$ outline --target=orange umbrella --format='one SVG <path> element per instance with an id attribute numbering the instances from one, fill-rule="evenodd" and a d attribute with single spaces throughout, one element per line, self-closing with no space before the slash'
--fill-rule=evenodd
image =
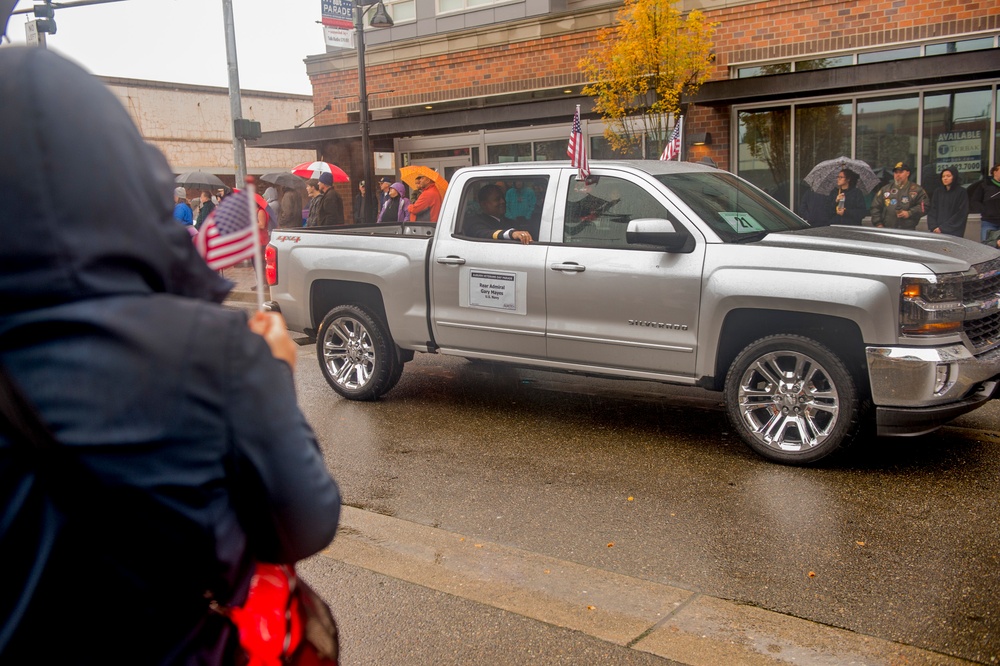
<path id="1" fill-rule="evenodd" d="M 433 181 L 437 187 L 440 194 L 443 195 L 448 186 L 448 181 L 434 170 L 429 167 L 421 165 L 402 166 L 400 173 L 401 180 L 414 190 L 417 186 L 416 181 L 417 176 L 424 176 Z"/>

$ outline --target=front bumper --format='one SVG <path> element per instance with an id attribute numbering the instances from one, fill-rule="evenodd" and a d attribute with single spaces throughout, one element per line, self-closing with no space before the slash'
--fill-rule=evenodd
<path id="1" fill-rule="evenodd" d="M 873 402 L 876 406 L 876 416 L 879 435 L 917 435 L 929 432 L 958 416 L 975 409 L 994 397 L 1000 377 L 1000 347 L 974 357 L 963 344 L 941 347 L 867 347 L 866 351 Z"/>
<path id="2" fill-rule="evenodd" d="M 974 410 L 996 397 L 998 382 L 985 382 L 979 391 L 959 402 L 930 407 L 910 408 L 876 407 L 877 434 L 881 436 L 916 436 L 929 433 L 959 416 Z"/>

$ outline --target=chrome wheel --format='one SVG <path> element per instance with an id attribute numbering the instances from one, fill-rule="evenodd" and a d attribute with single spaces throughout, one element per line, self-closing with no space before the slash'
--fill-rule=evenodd
<path id="1" fill-rule="evenodd" d="M 317 358 L 324 376 L 333 389 L 342 396 L 354 400 L 374 400 L 392 388 L 402 371 L 402 362 L 398 359 L 395 345 L 384 323 L 379 316 L 360 305 L 343 305 L 335 308 L 327 314 L 320 326 L 320 332 L 317 338 Z"/>
<path id="2" fill-rule="evenodd" d="M 342 316 L 331 321 L 326 328 L 323 338 L 323 361 L 332 380 L 338 385 L 347 390 L 356 390 L 364 387 L 371 379 L 375 364 L 375 354 L 370 333 L 360 321 L 348 316 Z"/>
<path id="3" fill-rule="evenodd" d="M 822 444 L 829 436 L 839 414 L 839 402 L 836 388 L 830 381 L 828 372 L 812 358 L 800 353 L 783 352 L 763 355 L 742 375 L 738 395 L 739 405 L 744 421 L 761 443 L 785 451 L 801 451 Z"/>
<path id="4" fill-rule="evenodd" d="M 860 406 L 854 380 L 844 364 L 834 353 L 816 341 L 797 335 L 777 335 L 760 339 L 743 350 L 734 361 L 726 378 L 725 395 L 730 420 L 745 442 L 761 455 L 777 462 L 800 464 L 814 462 L 847 445 L 854 438 L 860 418 Z"/>

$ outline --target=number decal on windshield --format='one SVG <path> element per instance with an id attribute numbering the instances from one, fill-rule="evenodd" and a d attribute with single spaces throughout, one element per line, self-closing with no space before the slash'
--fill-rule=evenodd
<path id="1" fill-rule="evenodd" d="M 765 231 L 764 227 L 755 219 L 751 215 L 741 212 L 718 212 L 719 216 L 737 233 L 751 233 Z"/>

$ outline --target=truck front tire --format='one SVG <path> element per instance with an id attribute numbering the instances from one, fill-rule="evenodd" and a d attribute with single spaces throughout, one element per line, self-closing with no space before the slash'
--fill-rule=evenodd
<path id="1" fill-rule="evenodd" d="M 362 401 L 374 400 L 390 390 L 398 380 L 402 371 L 402 363 L 397 356 L 394 343 L 385 325 L 375 316 L 362 307 L 354 305 L 343 305 L 334 308 L 328 313 L 321 324 L 317 337 L 317 357 L 324 376 L 333 389 L 345 398 Z"/>
<path id="2" fill-rule="evenodd" d="M 751 448 L 767 459 L 784 464 L 807 464 L 815 462 L 848 445 L 857 433 L 860 416 L 860 403 L 855 382 L 847 368 L 837 355 L 817 341 L 799 335 L 774 335 L 759 339 L 748 346 L 736 357 L 727 374 L 724 391 L 728 414 L 732 425 Z"/>

